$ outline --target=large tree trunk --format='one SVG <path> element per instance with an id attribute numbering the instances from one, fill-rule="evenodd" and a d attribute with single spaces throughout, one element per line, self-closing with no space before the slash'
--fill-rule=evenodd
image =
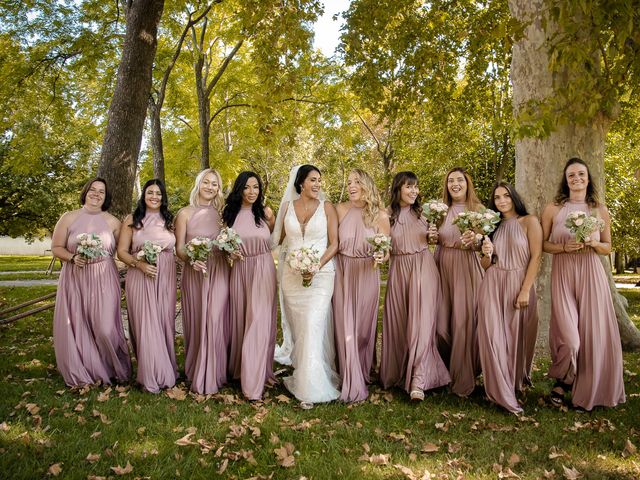
<path id="1" fill-rule="evenodd" d="M 564 165 L 568 158 L 578 156 L 588 164 L 592 175 L 596 180 L 599 193 L 604 191 L 604 149 L 609 120 L 602 116 L 596 116 L 589 124 L 581 125 L 574 124 L 559 126 L 547 138 L 524 138 L 515 140 L 516 158 L 516 188 L 523 196 L 530 210 L 540 216 L 545 205 L 552 201 L 561 179 Z M 553 28 L 551 21 L 543 22 L 545 0 L 509 0 L 509 6 L 513 17 L 524 23 L 526 27 L 523 38 L 514 45 L 511 70 L 513 93 L 514 115 L 518 115 L 529 101 L 544 100 L 554 94 L 553 79 L 548 64 L 549 59 L 546 41 L 550 36 L 550 32 L 544 30 L 543 24 L 548 29 Z M 603 259 L 610 283 L 623 346 L 629 349 L 640 349 L 640 333 L 630 320 L 625 310 L 625 300 L 616 290 L 611 274 L 611 267 L 607 259 Z M 547 344 L 550 313 L 550 278 L 551 256 L 545 253 L 537 284 L 539 317 L 541 322 L 539 344 Z"/>
<path id="2" fill-rule="evenodd" d="M 150 126 L 150 141 L 152 149 L 153 167 L 154 177 L 165 182 L 165 171 L 164 167 L 165 163 L 164 157 L 163 146 L 162 131 L 160 114 L 161 112 L 161 105 L 154 100 L 150 95 L 149 102 Z"/>
<path id="3" fill-rule="evenodd" d="M 164 0 L 133 0 L 128 3 L 126 18 L 127 28 L 113 98 L 109 109 L 107 129 L 103 144 L 98 174 L 106 179 L 113 194 L 112 212 L 120 218 L 131 211 L 132 194 L 152 79 L 152 68 L 157 46 L 157 32 L 164 5 Z"/>

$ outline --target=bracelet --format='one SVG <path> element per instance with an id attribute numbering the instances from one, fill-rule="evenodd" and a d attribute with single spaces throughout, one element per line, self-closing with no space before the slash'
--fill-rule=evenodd
<path id="1" fill-rule="evenodd" d="M 71 258 L 67 261 L 75 265 L 75 259 L 78 254 L 73 254 Z"/>
<path id="2" fill-rule="evenodd" d="M 137 268 L 138 262 L 139 261 L 135 260 L 129 265 L 133 268 Z"/>

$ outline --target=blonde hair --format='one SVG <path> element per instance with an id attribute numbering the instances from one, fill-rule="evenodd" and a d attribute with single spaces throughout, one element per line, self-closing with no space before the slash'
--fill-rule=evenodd
<path id="1" fill-rule="evenodd" d="M 218 211 L 222 211 L 224 204 L 224 197 L 222 191 L 222 182 L 221 177 L 218 171 L 209 168 L 201 171 L 196 177 L 193 188 L 190 194 L 189 201 L 190 205 L 196 207 L 201 206 L 198 201 L 200 186 L 205 176 L 211 173 L 215 176 L 218 183 L 218 191 L 213 199 L 212 204 Z"/>
<path id="2" fill-rule="evenodd" d="M 378 217 L 380 210 L 384 209 L 383 203 L 373 180 L 364 170 L 356 168 L 351 170 L 350 175 L 353 174 L 357 175 L 362 191 L 361 199 L 366 204 L 363 208 L 363 218 L 365 225 L 372 227 Z"/>
<path id="3" fill-rule="evenodd" d="M 444 177 L 443 186 L 443 193 L 442 197 L 444 202 L 449 206 L 452 206 L 453 200 L 448 189 L 448 180 L 450 175 L 455 172 L 461 172 L 465 178 L 467 185 L 466 199 L 465 200 L 467 210 L 477 211 L 482 207 L 482 203 L 477 196 L 471 177 L 463 167 L 455 167 L 450 170 L 447 173 Z"/>

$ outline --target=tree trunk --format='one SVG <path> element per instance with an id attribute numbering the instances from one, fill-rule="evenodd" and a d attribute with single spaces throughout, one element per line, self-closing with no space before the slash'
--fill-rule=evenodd
<path id="1" fill-rule="evenodd" d="M 625 269 L 625 256 L 621 253 L 616 252 L 615 255 L 615 268 L 616 274 L 623 274 Z"/>
<path id="2" fill-rule="evenodd" d="M 160 107 L 154 100 L 153 96 L 149 96 L 150 131 L 150 140 L 152 152 L 154 177 L 165 182 L 164 159 L 162 132 L 160 114 Z"/>
<path id="3" fill-rule="evenodd" d="M 552 201 L 561 179 L 565 162 L 568 158 L 576 156 L 582 158 L 589 166 L 599 192 L 604 192 L 604 149 L 609 120 L 599 114 L 587 125 L 572 124 L 559 126 L 546 138 L 523 138 L 515 140 L 516 160 L 516 188 L 522 195 L 531 211 L 539 216 L 545 205 Z M 529 101 L 544 100 L 554 94 L 552 75 L 549 68 L 546 40 L 551 37 L 550 32 L 543 29 L 545 24 L 547 29 L 554 28 L 549 20 L 543 21 L 545 0 L 509 0 L 509 6 L 512 16 L 526 25 L 523 37 L 514 45 L 511 69 L 514 111 L 516 118 Z M 608 260 L 603 258 L 609 280 L 623 346 L 627 349 L 640 349 L 640 333 L 630 320 L 624 308 L 625 300 L 617 291 L 614 285 Z M 551 256 L 545 253 L 537 285 L 540 332 L 538 343 L 546 345 L 548 338 L 548 327 L 550 316 L 550 284 Z"/>
<path id="4" fill-rule="evenodd" d="M 116 84 L 108 115 L 107 131 L 104 138 L 98 174 L 105 178 L 113 195 L 112 211 L 115 216 L 122 217 L 131 211 L 132 195 L 152 79 L 152 68 L 157 46 L 157 32 L 164 5 L 164 0 L 132 0 L 129 4 L 126 17 L 126 31 L 121 60 L 118 70 Z"/>

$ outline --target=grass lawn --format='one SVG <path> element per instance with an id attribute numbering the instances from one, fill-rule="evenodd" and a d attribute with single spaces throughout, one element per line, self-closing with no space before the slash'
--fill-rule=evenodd
<path id="1" fill-rule="evenodd" d="M 544 378 L 549 359 L 539 358 L 534 377 L 535 388 L 528 392 L 525 401 L 526 418 L 517 419 L 483 400 L 481 391 L 465 401 L 442 390 L 428 395 L 424 402 L 412 405 L 403 392 L 372 387 L 369 401 L 350 406 L 335 402 L 304 412 L 282 386 L 268 391 L 263 402 L 251 403 L 242 400 L 237 387 L 226 388 L 218 395 L 206 397 L 189 394 L 183 384 L 172 391 L 157 395 L 145 393 L 133 386 L 103 387 L 72 391 L 66 387 L 56 370 L 51 335 L 51 311 L 0 328 L 0 477 L 10 479 L 58 478 L 73 479 L 128 478 L 216 478 L 222 474 L 229 478 L 319 479 L 506 478 L 536 479 L 541 478 L 640 479 L 640 456 L 633 447 L 640 446 L 640 354 L 625 352 L 625 381 L 628 403 L 614 409 L 597 409 L 590 413 L 554 410 L 544 398 L 552 382 Z M 15 304 L 53 290 L 54 286 L 0 289 L 2 306 Z M 625 290 L 635 322 L 640 323 L 640 292 Z M 183 364 L 182 339 L 178 340 L 179 364 Z"/>
<path id="2" fill-rule="evenodd" d="M 51 262 L 52 256 L 20 256 L 0 255 L 0 272 L 19 271 L 34 271 L 45 272 Z M 54 270 L 59 272 L 60 268 L 60 264 L 58 260 L 56 262 Z M 1 280 L 4 277 L 0 277 Z"/>

